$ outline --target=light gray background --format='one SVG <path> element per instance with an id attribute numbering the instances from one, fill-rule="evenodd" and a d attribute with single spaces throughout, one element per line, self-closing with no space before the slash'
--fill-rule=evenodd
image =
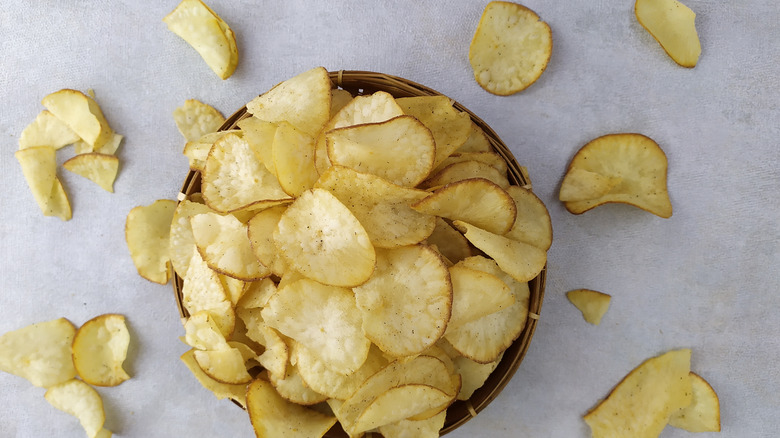
<path id="1" fill-rule="evenodd" d="M 692 368 L 711 383 L 721 397 L 723 437 L 770 437 L 778 430 L 780 342 L 779 213 L 780 8 L 771 0 L 729 2 L 690 0 L 702 45 L 700 62 L 693 70 L 677 67 L 633 17 L 633 1 L 524 1 L 552 27 L 555 48 L 547 72 L 525 92 L 509 97 L 492 96 L 473 81 L 467 50 L 485 1 L 323 2 L 210 0 L 210 5 L 231 25 L 237 36 L 241 60 L 234 77 L 222 82 L 186 43 L 168 31 L 161 19 L 178 4 L 174 1 L 9 1 L 0 8 L 0 321 L 0 333 L 64 315 L 77 325 L 105 311 L 126 314 L 133 340 L 127 368 L 134 378 L 118 387 L 99 389 L 107 408 L 107 427 L 123 437 L 166 437 L 253 436 L 245 412 L 204 392 L 177 358 L 185 349 L 171 288 L 146 282 L 136 274 L 123 238 L 125 216 L 132 207 L 176 196 L 187 170 L 182 141 L 170 113 L 188 98 L 201 99 L 228 115 L 276 83 L 314 66 L 381 71 L 415 80 L 456 99 L 488 122 L 529 170 L 536 192 L 549 207 L 555 231 L 541 321 L 524 363 L 498 400 L 451 437 L 587 437 L 590 431 L 580 417 L 642 360 L 673 348 L 693 348 Z M 69 223 L 41 216 L 13 156 L 19 134 L 41 109 L 41 98 L 61 88 L 92 89 L 113 128 L 126 137 L 118 153 L 122 164 L 113 195 L 62 169 L 60 175 L 72 202 L 73 218 Z M 668 156 L 673 217 L 665 220 L 629 206 L 604 206 L 579 216 L 570 215 L 556 199 L 562 175 L 575 151 L 592 138 L 614 132 L 639 132 L 656 139 Z M 4 373 L 0 377 L 0 435 L 4 437 L 82 437 L 83 432 L 75 419 L 48 406 L 41 389 Z M 588 325 L 565 297 L 565 291 L 585 286 L 613 295 L 612 306 L 599 327 Z M 688 433 L 668 428 L 662 437 L 687 437 Z M 59 152 L 60 163 L 73 153 L 70 148 Z"/>

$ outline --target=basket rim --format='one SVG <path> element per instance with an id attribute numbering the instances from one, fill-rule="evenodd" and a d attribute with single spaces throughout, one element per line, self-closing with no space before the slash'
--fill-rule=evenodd
<path id="1" fill-rule="evenodd" d="M 504 356 L 483 386 L 475 391 L 468 400 L 457 400 L 448 408 L 444 426 L 439 433 L 442 436 L 458 428 L 473 418 L 484 409 L 502 392 L 514 375 L 528 350 L 539 321 L 544 296 L 547 271 L 547 263 L 537 277 L 528 282 L 530 294 L 526 326 L 505 352 Z M 339 70 L 328 72 L 333 86 L 350 91 L 353 95 L 366 94 L 375 91 L 386 91 L 395 97 L 418 96 L 446 96 L 433 89 L 401 77 L 377 72 L 357 70 Z M 508 167 L 508 178 L 517 185 L 524 186 L 531 184 L 527 170 L 519 164 L 510 150 L 497 134 L 486 122 L 460 103 L 450 98 L 455 108 L 468 114 L 473 122 L 484 131 L 494 151 L 501 155 Z M 190 169 L 185 179 L 178 197 L 179 202 L 200 191 L 200 171 Z M 174 295 L 179 313 L 182 318 L 189 316 L 183 304 L 183 280 L 174 270 L 173 283 Z M 239 121 L 249 116 L 245 105 L 229 117 L 217 131 L 234 129 Z M 338 422 L 332 429 L 324 437 L 346 437 Z M 490 387 L 486 384 L 491 381 Z"/>

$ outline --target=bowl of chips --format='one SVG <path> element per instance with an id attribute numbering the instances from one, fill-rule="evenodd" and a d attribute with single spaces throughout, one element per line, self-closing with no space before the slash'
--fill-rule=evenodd
<path id="1" fill-rule="evenodd" d="M 307 436 L 341 437 L 375 433 L 385 436 L 440 436 L 457 428 L 485 408 L 509 382 L 527 351 L 539 317 L 544 294 L 547 252 L 552 240 L 551 220 L 543 203 L 533 194 L 526 169 L 519 165 L 509 149 L 483 120 L 455 101 L 427 87 L 399 77 L 366 71 L 329 71 L 319 67 L 284 81 L 235 112 L 217 131 L 185 146 L 191 169 L 184 182 L 170 232 L 175 297 L 191 350 L 181 358 L 205 388 L 246 408 L 257 433 L 291 437 L 293 429 Z"/>

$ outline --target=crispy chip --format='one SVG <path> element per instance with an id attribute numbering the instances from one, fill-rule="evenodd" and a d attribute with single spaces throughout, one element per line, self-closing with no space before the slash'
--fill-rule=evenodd
<path id="1" fill-rule="evenodd" d="M 503 234 L 509 231 L 515 221 L 517 213 L 516 206 L 511 196 L 499 186 L 485 179 L 477 178 L 463 180 L 445 185 L 426 198 L 412 205 L 413 209 L 419 212 L 442 217 L 452 220 L 460 220 L 494 233 Z"/>
<path id="2" fill-rule="evenodd" d="M 331 82 L 326 69 L 322 67 L 318 67 L 300 74 L 277 85 L 267 92 L 249 102 L 246 106 L 248 112 L 254 116 L 262 120 L 275 123 L 285 121 L 312 137 L 317 135 L 330 117 L 331 95 Z"/>
<path id="3" fill-rule="evenodd" d="M 611 134 L 594 139 L 579 150 L 569 165 L 567 173 L 575 169 L 581 169 L 599 175 L 607 180 L 610 187 L 606 194 L 598 195 L 604 189 L 598 189 L 593 198 L 587 200 L 563 202 L 570 213 L 579 214 L 605 203 L 624 203 L 635 206 L 664 218 L 672 216 L 672 208 L 667 189 L 667 159 L 665 154 L 656 142 L 642 134 Z M 561 192 L 567 188 L 562 185 Z M 593 187 L 600 187 L 596 182 Z"/>
<path id="4" fill-rule="evenodd" d="M 59 178 L 55 178 L 53 187 L 47 203 L 47 208 L 44 212 L 44 216 L 50 216 L 57 217 L 63 221 L 69 221 L 72 217 L 72 213 L 70 204 L 63 186 Z"/>
<path id="5" fill-rule="evenodd" d="M 297 129 L 288 123 L 280 122 L 274 136 L 272 151 L 274 166 L 278 180 L 282 188 L 291 196 L 296 197 L 313 186 L 319 175 L 315 167 L 314 156 L 314 138 Z"/>
<path id="6" fill-rule="evenodd" d="M 599 325 L 602 318 L 608 309 L 611 300 L 611 296 L 600 292 L 586 289 L 578 289 L 567 292 L 567 297 L 571 303 L 581 311 L 584 318 L 589 324 Z"/>
<path id="7" fill-rule="evenodd" d="M 503 356 L 502 352 L 495 361 L 484 364 L 473 361 L 466 357 L 460 356 L 453 360 L 458 373 L 462 376 L 462 384 L 461 389 L 457 397 L 458 400 L 468 400 L 476 390 L 483 386 L 486 381 L 499 364 Z"/>
<path id="8" fill-rule="evenodd" d="M 680 66 L 694 68 L 702 51 L 695 25 L 696 14 L 688 7 L 676 0 L 636 0 L 635 5 L 635 15 L 638 21 L 656 40 L 670 57 Z"/>
<path id="9" fill-rule="evenodd" d="M 398 357 L 420 353 L 435 343 L 443 334 L 450 316 L 452 303 L 452 285 L 447 267 L 435 251 L 425 245 L 416 245 L 390 249 L 377 249 L 377 266 L 371 278 L 363 285 L 353 288 L 358 306 L 363 317 L 363 328 L 367 337 L 388 354 Z"/>
<path id="10" fill-rule="evenodd" d="M 49 201 L 55 183 L 56 175 L 56 153 L 55 149 L 49 146 L 35 146 L 16 151 L 14 155 L 20 164 L 24 176 L 36 202 L 41 210 L 45 215 L 49 208 Z"/>
<path id="11" fill-rule="evenodd" d="M 559 195 L 559 199 L 564 202 L 569 202 L 584 201 L 598 199 L 609 193 L 610 190 L 621 182 L 622 178 L 618 177 L 607 177 L 591 171 L 576 167 L 568 169 L 561 185 L 561 190 Z"/>
<path id="12" fill-rule="evenodd" d="M 255 117 L 248 117 L 239 121 L 238 125 L 242 133 L 244 138 L 248 143 L 255 156 L 273 175 L 277 175 L 277 173 L 273 157 L 273 145 L 276 132 L 278 126 L 277 123 L 268 122 Z"/>
<path id="13" fill-rule="evenodd" d="M 416 119 L 410 116 L 399 116 L 383 122 L 349 126 L 332 130 L 326 134 L 328 156 L 332 164 L 345 166 L 361 172 L 374 174 L 401 186 L 414 187 L 426 178 L 433 167 L 437 149 L 430 131 Z"/>
<path id="14" fill-rule="evenodd" d="M 203 213 L 192 216 L 190 220 L 194 239 L 197 249 L 210 268 L 225 275 L 241 280 L 248 281 L 258 280 L 265 277 L 271 273 L 255 258 L 247 232 L 247 226 L 231 215 L 222 216 L 216 213 Z"/>
<path id="15" fill-rule="evenodd" d="M 447 222 L 440 218 L 436 218 L 436 226 L 433 232 L 427 239 L 428 244 L 435 246 L 442 255 L 450 262 L 455 263 L 473 255 L 468 241 L 463 235 L 448 224 Z"/>
<path id="16" fill-rule="evenodd" d="M 232 385 L 219 382 L 208 376 L 200 367 L 196 361 L 194 355 L 195 350 L 189 350 L 179 358 L 193 374 L 201 385 L 212 393 L 220 400 L 228 398 L 240 404 L 241 406 L 246 408 L 247 404 L 246 396 L 247 392 L 247 384 L 238 384 Z"/>
<path id="17" fill-rule="evenodd" d="M 63 318 L 34 324 L 3 334 L 0 338 L 0 370 L 26 379 L 35 386 L 47 388 L 67 381 L 75 377 L 76 373 L 71 356 L 71 345 L 77 329 L 67 320 Z"/>
<path id="18" fill-rule="evenodd" d="M 118 149 L 124 137 L 116 132 L 113 132 L 109 140 L 102 146 L 98 148 L 94 148 L 94 152 L 102 154 L 110 155 L 114 155 Z"/>
<path id="19" fill-rule="evenodd" d="M 313 438 L 322 437 L 336 423 L 336 418 L 289 402 L 280 397 L 271 384 L 261 379 L 256 379 L 249 387 L 247 394 L 247 409 L 257 437 Z"/>
<path id="20" fill-rule="evenodd" d="M 283 212 L 274 234 L 274 240 L 280 253 L 291 268 L 321 283 L 347 287 L 355 286 L 364 283 L 372 274 L 376 261 L 375 251 L 365 230 L 352 213 L 334 196 L 325 190 L 316 188 L 305 192 Z"/>
<path id="21" fill-rule="evenodd" d="M 202 310 L 194 313 L 187 318 L 184 323 L 185 335 L 185 343 L 197 350 L 220 350 L 228 348 L 228 344 L 213 316 L 208 311 Z"/>
<path id="22" fill-rule="evenodd" d="M 365 380 L 387 365 L 388 361 L 377 347 L 372 344 L 366 359 L 360 367 L 353 373 L 346 375 L 334 371 L 314 353 L 299 342 L 294 349 L 297 362 L 297 368 L 305 384 L 313 390 L 330 398 L 345 400 L 357 390 Z"/>
<path id="23" fill-rule="evenodd" d="M 689 405 L 692 400 L 692 383 L 689 377 L 691 350 L 682 349 L 668 352 L 662 355 L 647 360 L 628 374 L 612 391 L 610 395 L 584 416 L 584 420 L 590 427 L 594 438 L 623 436 L 657 438 L 673 414 L 680 409 Z"/>
<path id="24" fill-rule="evenodd" d="M 183 39 L 198 52 L 209 67 L 223 80 L 229 78 L 234 72 L 237 66 L 239 58 L 234 34 L 227 24 L 213 11 L 200 0 L 184 0 L 171 12 L 163 20 L 171 31 Z"/>
<path id="25" fill-rule="evenodd" d="M 406 114 L 415 117 L 429 129 L 435 139 L 436 150 L 433 168 L 437 167 L 439 164 L 465 143 L 471 133 L 472 123 L 469 115 L 454 108 L 452 100 L 445 96 L 416 96 L 397 99 L 398 104 Z"/>
<path id="26" fill-rule="evenodd" d="M 498 95 L 510 95 L 525 89 L 537 80 L 546 68 L 552 53 L 552 34 L 549 25 L 541 20 L 537 14 L 524 6 L 510 2 L 492 1 L 486 6 L 476 30 L 469 49 L 469 58 L 477 83 L 488 92 Z"/>
<path id="27" fill-rule="evenodd" d="M 452 399 L 452 395 L 447 394 L 441 390 L 425 384 L 411 384 L 394 387 L 376 397 L 366 408 L 356 421 L 351 430 L 353 434 L 362 432 L 411 417 L 434 408 L 447 404 Z"/>
<path id="28" fill-rule="evenodd" d="M 203 172 L 205 168 L 205 163 L 212 146 L 219 139 L 229 134 L 234 134 L 246 137 L 242 131 L 238 130 L 227 130 L 223 131 L 219 131 L 206 134 L 194 141 L 188 141 L 185 146 L 182 152 L 188 159 L 189 163 L 191 169 Z"/>
<path id="29" fill-rule="evenodd" d="M 265 350 L 258 358 L 259 363 L 267 370 L 270 378 L 274 381 L 283 380 L 287 374 L 287 369 L 291 353 L 290 348 L 278 332 L 272 328 L 264 324 L 257 327 L 257 330 L 263 335 Z"/>
<path id="30" fill-rule="evenodd" d="M 247 371 L 245 364 L 245 360 L 240 349 L 229 347 L 225 349 L 215 350 L 195 350 L 193 354 L 196 361 L 200 367 L 208 376 L 217 381 L 228 384 L 246 384 L 250 382 L 252 378 Z"/>
<path id="31" fill-rule="evenodd" d="M 414 211 L 409 205 L 428 196 L 427 192 L 399 186 L 377 176 L 359 172 L 340 166 L 332 166 L 317 181 L 316 187 L 328 190 L 352 212 L 365 229 L 375 247 L 389 248 L 418 243 L 427 238 L 434 231 L 436 217 Z"/>
<path id="32" fill-rule="evenodd" d="M 492 152 L 493 150 L 489 139 L 485 133 L 477 124 L 472 121 L 472 122 L 468 139 L 455 151 L 459 153 L 482 152 Z"/>
<path id="33" fill-rule="evenodd" d="M 122 366 L 127 355 L 130 339 L 124 316 L 116 314 L 104 314 L 89 320 L 77 330 L 72 347 L 74 365 L 80 377 L 89 384 L 99 386 L 116 386 L 130 378 Z"/>
<path id="34" fill-rule="evenodd" d="M 183 284 L 182 297 L 182 305 L 191 315 L 203 310 L 210 313 L 224 337 L 228 337 L 233 331 L 235 327 L 235 311 L 216 272 L 210 269 L 197 250 L 194 250 Z"/>
<path id="35" fill-rule="evenodd" d="M 183 105 L 175 109 L 173 113 L 174 120 L 178 129 L 187 141 L 197 141 L 206 134 L 217 131 L 225 121 L 225 117 L 213 107 L 209 105 L 194 99 L 187 99 Z"/>
<path id="36" fill-rule="evenodd" d="M 486 272 L 468 268 L 462 265 L 457 265 L 449 268 L 453 291 L 452 313 L 446 330 L 451 331 L 467 323 L 509 307 L 515 302 L 515 297 L 509 287 L 500 278 Z"/>
<path id="37" fill-rule="evenodd" d="M 695 373 L 689 373 L 692 386 L 692 400 L 691 404 L 674 413 L 669 420 L 669 425 L 686 430 L 690 432 L 721 432 L 720 417 L 720 409 L 718 396 L 714 390 L 707 381 Z"/>
<path id="38" fill-rule="evenodd" d="M 247 224 L 248 228 L 248 234 L 253 252 L 262 265 L 268 267 L 273 274 L 281 277 L 287 269 L 286 263 L 283 257 L 279 256 L 273 239 L 273 233 L 287 207 L 288 206 L 276 206 L 258 212 Z"/>
<path id="39" fill-rule="evenodd" d="M 507 189 L 510 185 L 505 173 L 503 174 L 490 165 L 483 162 L 472 160 L 468 160 L 451 164 L 429 178 L 420 185 L 421 188 L 434 188 L 467 179 L 481 178 L 486 179 L 494 183 L 503 189 Z"/>
<path id="40" fill-rule="evenodd" d="M 171 274 L 170 259 L 168 250 L 170 228 L 176 205 L 175 201 L 162 199 L 147 206 L 135 207 L 128 213 L 125 226 L 125 236 L 131 257 L 139 274 L 148 280 L 162 284 L 167 284 Z"/>
<path id="41" fill-rule="evenodd" d="M 277 291 L 276 284 L 268 277 L 258 281 L 249 283 L 246 291 L 237 304 L 238 307 L 249 308 L 261 308 L 266 306 L 267 302 Z"/>
<path id="42" fill-rule="evenodd" d="M 440 430 L 443 428 L 446 417 L 446 410 L 428 419 L 416 421 L 412 420 L 402 420 L 395 423 L 387 424 L 377 428 L 384 438 L 438 438 L 440 435 Z"/>
<path id="43" fill-rule="evenodd" d="M 522 187 L 516 186 L 511 186 L 506 189 L 508 194 L 512 197 L 516 206 L 517 216 L 512 228 L 504 235 L 515 240 L 527 243 L 545 251 L 549 249 L 552 243 L 553 236 L 553 232 L 550 215 L 545 205 L 532 191 Z"/>
<path id="44" fill-rule="evenodd" d="M 105 420 L 105 414 L 102 399 L 95 389 L 86 383 L 73 379 L 48 388 L 44 396 L 48 402 L 57 409 L 67 413 L 77 418 L 86 432 L 88 438 L 96 438 L 103 428 Z"/>
<path id="45" fill-rule="evenodd" d="M 306 406 L 311 406 L 325 401 L 328 397 L 318 393 L 305 385 L 296 366 L 288 363 L 286 369 L 286 373 L 282 379 L 280 379 L 269 373 L 269 380 L 281 397 L 290 402 Z"/>
<path id="46" fill-rule="evenodd" d="M 68 170 L 86 178 L 94 182 L 107 191 L 113 193 L 113 184 L 117 174 L 119 166 L 119 160 L 116 156 L 112 155 L 97 153 L 87 153 L 74 156 L 63 163 L 63 167 Z"/>
<path id="47" fill-rule="evenodd" d="M 481 151 L 479 152 L 455 152 L 441 162 L 431 173 L 435 174 L 451 164 L 466 161 L 478 161 L 489 165 L 493 167 L 502 174 L 506 174 L 508 170 L 508 166 L 505 160 L 497 153 L 490 151 Z"/>
<path id="48" fill-rule="evenodd" d="M 42 100 L 42 104 L 56 117 L 62 121 L 94 150 L 100 148 L 112 138 L 112 132 L 98 104 L 91 98 L 76 90 L 64 89 L 48 95 Z"/>
<path id="49" fill-rule="evenodd" d="M 23 149 L 36 146 L 49 146 L 55 149 L 59 149 L 65 146 L 76 142 L 80 140 L 79 136 L 62 121 L 47 110 L 43 110 L 38 115 L 35 120 L 25 127 L 19 138 L 19 149 Z"/>
<path id="50" fill-rule="evenodd" d="M 348 91 L 343 89 L 335 88 L 331 90 L 331 103 L 330 116 L 331 118 L 337 114 L 340 110 L 350 102 L 353 98 L 352 94 Z"/>
<path id="51" fill-rule="evenodd" d="M 212 212 L 214 211 L 204 204 L 184 199 L 176 206 L 171 223 L 169 234 L 169 253 L 172 266 L 175 271 L 179 276 L 184 277 L 189 266 L 193 251 L 196 247 L 190 220 L 195 215 Z"/>

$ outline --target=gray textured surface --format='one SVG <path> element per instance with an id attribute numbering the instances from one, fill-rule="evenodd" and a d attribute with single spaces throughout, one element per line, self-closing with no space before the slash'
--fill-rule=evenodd
<path id="1" fill-rule="evenodd" d="M 473 80 L 467 57 L 469 44 L 485 1 L 371 2 L 237 1 L 213 0 L 209 3 L 235 29 L 242 58 L 234 77 L 221 82 L 186 43 L 168 31 L 161 20 L 177 2 L 97 2 L 9 0 L 0 12 L 0 333 L 63 315 L 78 325 L 103 312 L 125 313 L 134 338 L 127 368 L 134 378 L 116 388 L 100 388 L 108 413 L 107 427 L 124 437 L 165 437 L 253 436 L 245 414 L 228 402 L 218 402 L 199 387 L 176 358 L 186 349 L 176 338 L 182 333 L 170 288 L 143 281 L 135 272 L 122 236 L 125 216 L 132 207 L 175 196 L 188 167 L 180 151 L 183 144 L 170 113 L 186 99 L 197 98 L 229 114 L 274 84 L 313 66 L 381 71 L 418 81 L 456 99 L 488 122 L 530 171 L 535 191 L 549 207 L 556 238 L 549 254 L 549 278 L 540 324 L 525 361 L 500 398 L 451 437 L 584 437 L 590 434 L 580 417 L 643 359 L 673 348 L 693 348 L 693 367 L 721 394 L 723 437 L 765 437 L 777 435 L 779 398 L 780 267 L 780 140 L 780 10 L 772 0 L 729 2 L 691 1 L 703 49 L 699 65 L 691 70 L 678 67 L 634 19 L 632 1 L 525 1 L 552 27 L 555 47 L 549 67 L 536 84 L 514 97 L 497 97 L 484 92 Z M 76 175 L 60 171 L 74 210 L 70 223 L 43 217 L 32 199 L 13 154 L 20 131 L 41 111 L 40 99 L 61 88 L 93 89 L 109 121 L 126 138 L 120 150 L 121 170 L 112 195 Z M 555 198 L 567 163 L 577 149 L 592 138 L 612 132 L 640 132 L 654 138 L 669 156 L 669 187 L 675 214 L 668 221 L 627 206 L 605 206 L 579 216 L 569 215 Z M 42 390 L 6 373 L 0 376 L 0 436 L 84 436 L 76 421 L 46 404 Z M 589 326 L 565 299 L 565 291 L 583 286 L 612 294 L 614 303 L 599 327 Z M 666 429 L 663 438 L 690 436 L 682 431 Z"/>

